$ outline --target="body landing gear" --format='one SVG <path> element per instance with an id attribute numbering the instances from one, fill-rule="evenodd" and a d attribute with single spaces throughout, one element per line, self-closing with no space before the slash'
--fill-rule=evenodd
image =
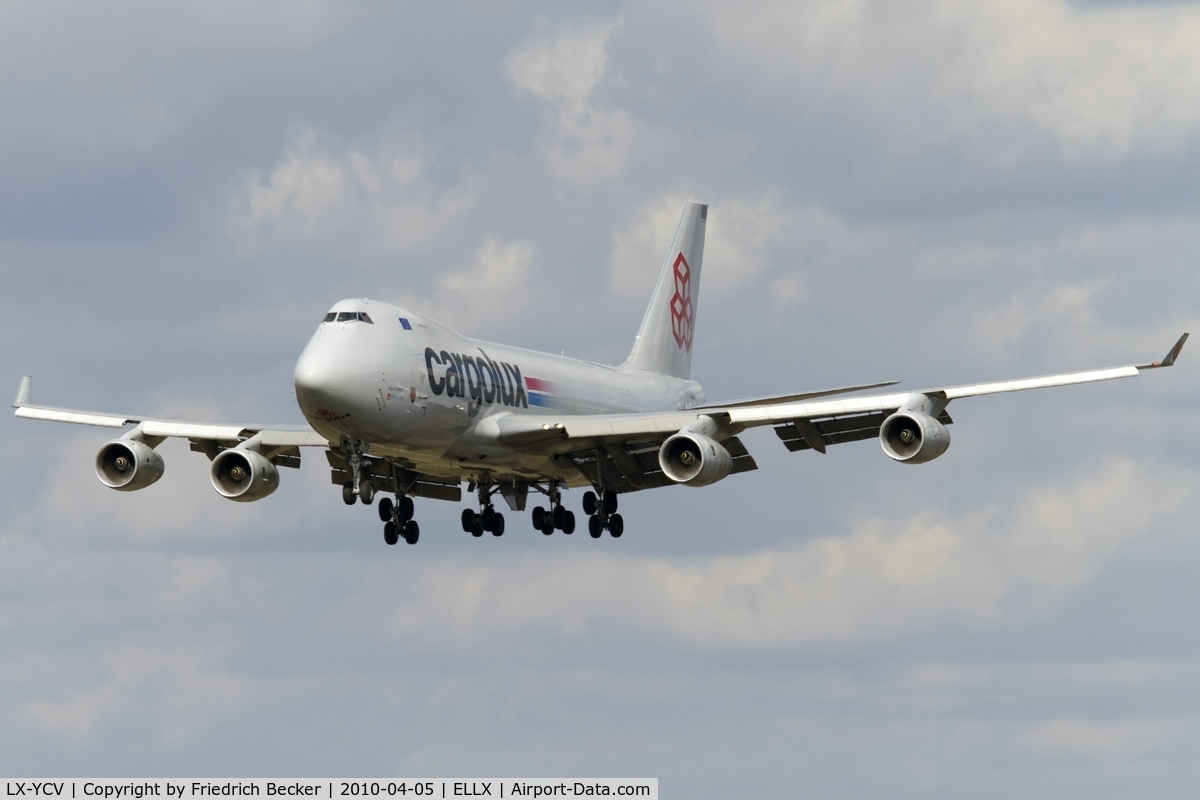
<path id="1" fill-rule="evenodd" d="M 533 527 L 549 537 L 557 529 L 568 535 L 572 534 L 575 529 L 575 517 L 573 512 L 565 508 L 561 502 L 561 492 L 559 484 L 552 481 L 546 493 L 549 499 L 550 509 L 548 510 L 540 506 L 533 509 L 532 516 Z"/>
<path id="2" fill-rule="evenodd" d="M 470 533 L 477 538 L 482 537 L 484 532 L 489 532 L 496 537 L 502 536 L 505 530 L 505 522 L 503 514 L 495 510 L 490 497 L 498 490 L 490 484 L 480 483 L 478 487 L 479 506 L 481 510 L 477 512 L 470 508 L 464 509 L 461 519 L 464 532 Z"/>
<path id="3" fill-rule="evenodd" d="M 379 516 L 381 520 L 385 521 L 384 532 L 384 540 L 389 545 L 394 545 L 402 538 L 410 545 L 416 544 L 419 539 L 419 524 L 413 519 L 414 509 L 412 498 L 405 495 L 398 495 L 395 502 L 386 497 L 381 499 L 378 508 Z"/>
<path id="4" fill-rule="evenodd" d="M 593 538 L 600 538 L 604 530 L 608 530 L 612 538 L 620 538 L 624 530 L 623 519 L 621 515 L 616 513 L 618 505 L 617 494 L 611 490 L 603 490 L 599 496 L 590 490 L 583 495 L 583 511 L 589 515 L 589 535 Z"/>

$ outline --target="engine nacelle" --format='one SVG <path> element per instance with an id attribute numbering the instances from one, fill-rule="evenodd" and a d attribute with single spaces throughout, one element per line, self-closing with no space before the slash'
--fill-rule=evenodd
<path id="1" fill-rule="evenodd" d="M 120 491 L 134 491 L 147 487 L 161 478 L 165 468 L 164 462 L 159 454 L 145 443 L 131 439 L 121 439 L 110 442 L 102 447 L 96 457 L 95 468 L 97 476 L 104 485 Z"/>
<path id="2" fill-rule="evenodd" d="M 239 502 L 251 502 L 268 496 L 278 488 L 279 478 L 277 467 L 259 453 L 246 449 L 229 449 L 218 454 L 212 462 L 210 470 L 210 480 L 215 490 L 224 497 Z"/>
<path id="3" fill-rule="evenodd" d="M 901 410 L 886 419 L 880 429 L 880 441 L 885 454 L 899 462 L 909 464 L 925 463 L 938 457 L 948 449 L 950 438 L 947 428 L 935 418 L 919 411 Z"/>
<path id="4" fill-rule="evenodd" d="M 710 485 L 728 476 L 732 468 L 732 456 L 723 446 L 713 439 L 703 434 L 685 431 L 672 436 L 662 444 L 659 454 L 659 464 L 664 473 L 674 482 L 695 487 Z"/>

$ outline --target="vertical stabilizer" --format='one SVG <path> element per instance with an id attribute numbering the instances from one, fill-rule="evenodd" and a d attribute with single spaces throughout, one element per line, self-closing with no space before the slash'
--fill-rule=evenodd
<path id="1" fill-rule="evenodd" d="M 707 205 L 689 201 L 685 206 L 674 240 L 663 264 L 659 279 L 631 353 L 621 368 L 644 370 L 686 379 L 690 377 L 693 338 L 698 300 L 707 213 Z"/>

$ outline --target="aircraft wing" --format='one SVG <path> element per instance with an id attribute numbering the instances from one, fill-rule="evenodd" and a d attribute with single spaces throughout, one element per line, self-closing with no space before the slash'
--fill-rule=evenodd
<path id="1" fill-rule="evenodd" d="M 712 419 L 733 459 L 733 473 L 757 468 L 736 435 L 751 427 L 771 426 L 790 451 L 811 449 L 824 454 L 829 445 L 877 437 L 884 420 L 901 408 L 921 401 L 943 425 L 953 422 L 944 409 L 950 401 L 960 398 L 1136 377 L 1141 371 L 1173 366 L 1188 336 L 1185 332 L 1161 362 L 1012 380 L 859 397 L 815 400 L 810 402 L 779 402 L 712 404 L 682 411 L 615 415 L 567 416 L 556 419 L 504 416 L 495 420 L 495 434 L 502 443 L 524 450 L 551 453 L 570 460 L 580 471 L 593 480 L 600 469 L 607 484 L 623 492 L 671 483 L 658 467 L 657 450 L 666 439 L 707 416 Z"/>
<path id="2" fill-rule="evenodd" d="M 223 450 L 255 437 L 264 450 L 271 453 L 268 457 L 278 466 L 299 467 L 300 447 L 316 446 L 327 447 L 329 442 L 307 425 L 216 424 L 207 422 L 165 419 L 133 414 L 119 414 L 37 405 L 32 402 L 32 377 L 24 376 L 21 382 L 17 397 L 13 404 L 16 417 L 113 428 L 135 425 L 141 436 L 147 439 L 185 438 L 191 441 L 191 450 L 205 453 L 210 459 Z"/>

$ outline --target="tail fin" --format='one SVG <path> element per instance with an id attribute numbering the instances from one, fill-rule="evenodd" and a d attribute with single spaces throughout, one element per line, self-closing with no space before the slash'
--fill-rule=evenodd
<path id="1" fill-rule="evenodd" d="M 708 205 L 688 201 L 685 206 L 674 240 L 664 262 L 656 288 L 629 357 L 621 368 L 644 370 L 686 379 L 690 377 L 693 337 L 699 289 Z"/>

